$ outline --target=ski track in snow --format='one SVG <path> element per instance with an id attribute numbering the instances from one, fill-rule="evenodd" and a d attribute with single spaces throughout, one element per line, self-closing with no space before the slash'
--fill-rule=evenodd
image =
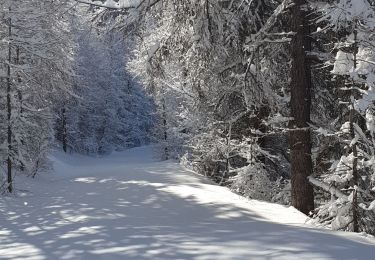
<path id="1" fill-rule="evenodd" d="M 0 259 L 21 259 L 25 260 L 48 259 L 198 259 L 337 259 L 343 260 L 354 259 L 374 259 L 375 251 L 375 240 L 357 234 L 315 229 L 304 224 L 306 217 L 293 208 L 259 201 L 245 199 L 186 170 L 174 162 L 159 162 L 153 158 L 154 153 L 150 147 L 133 149 L 102 158 L 92 158 L 76 155 L 72 156 L 56 153 L 51 157 L 55 168 L 54 174 L 42 175 L 35 180 L 17 177 L 15 187 L 19 190 L 17 197 L 0 197 Z"/>

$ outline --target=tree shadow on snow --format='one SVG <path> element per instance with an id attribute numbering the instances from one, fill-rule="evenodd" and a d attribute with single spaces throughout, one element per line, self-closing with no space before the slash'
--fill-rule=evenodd
<path id="1" fill-rule="evenodd" d="M 187 185 L 186 175 L 182 179 L 170 177 L 176 169 L 171 165 L 169 169 L 140 167 L 129 170 L 124 165 L 124 175 L 92 177 L 82 177 L 65 180 L 63 184 L 41 187 L 38 196 L 27 198 L 28 205 L 21 199 L 7 199 L 0 201 L 0 259 L 11 259 L 106 259 L 281 259 L 299 259 L 309 257 L 317 259 L 372 259 L 375 252 L 375 246 L 340 237 L 332 233 L 301 227 L 283 225 L 269 222 L 256 215 L 250 210 L 238 207 L 229 203 L 210 202 L 205 204 L 194 196 L 181 196 L 168 190 L 171 184 L 178 188 Z M 192 184 L 189 185 L 194 188 L 193 180 L 198 177 L 191 176 Z"/>

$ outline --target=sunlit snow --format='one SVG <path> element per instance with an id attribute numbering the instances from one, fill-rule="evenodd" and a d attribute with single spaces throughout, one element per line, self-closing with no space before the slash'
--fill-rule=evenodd
<path id="1" fill-rule="evenodd" d="M 357 234 L 315 229 L 305 224 L 306 217 L 293 208 L 260 201 L 248 200 L 230 192 L 227 188 L 218 186 L 191 172 L 184 169 L 175 162 L 158 162 L 151 147 L 134 149 L 102 158 L 90 158 L 77 155 L 73 156 L 56 153 L 52 158 L 56 170 L 54 174 L 39 176 L 37 180 L 17 178 L 16 186 L 19 194 L 15 197 L 5 197 L 0 200 L 0 259 L 25 259 L 29 260 L 48 259 L 220 259 L 372 259 L 375 251 L 375 240 Z"/>

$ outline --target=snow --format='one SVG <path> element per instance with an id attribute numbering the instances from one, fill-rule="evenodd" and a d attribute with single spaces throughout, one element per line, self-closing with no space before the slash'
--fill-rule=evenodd
<path id="1" fill-rule="evenodd" d="M 145 147 L 112 154 L 111 156 L 94 158 L 56 153 L 51 156 L 55 170 L 54 174 L 42 175 L 34 179 L 17 177 L 15 186 L 18 191 L 17 197 L 4 197 L 0 199 L 0 259 L 25 259 L 29 260 L 48 259 L 223 259 L 372 259 L 375 252 L 375 239 L 357 234 L 320 230 L 305 224 L 306 217 L 293 208 L 260 201 L 245 199 L 183 168 L 173 161 L 160 162 L 156 159 L 152 147 Z"/>
<path id="2" fill-rule="evenodd" d="M 354 58 L 353 54 L 344 52 L 340 50 L 340 51 L 337 52 L 335 60 L 334 67 L 332 71 L 333 74 L 342 75 L 347 75 L 349 71 L 350 72 L 353 71 L 354 62 Z"/>
<path id="3" fill-rule="evenodd" d="M 360 19 L 368 26 L 374 27 L 375 23 L 375 19 L 372 15 L 372 8 L 368 0 L 357 0 L 353 1 L 343 0 L 339 0 L 333 5 L 327 4 L 323 6 L 321 1 L 317 1 L 317 3 L 313 3 L 313 6 L 317 7 L 323 12 L 325 12 L 327 17 L 323 17 L 319 20 L 321 21 L 328 17 L 333 27 L 337 29 L 345 26 L 349 22 Z"/>
<path id="4" fill-rule="evenodd" d="M 112 0 L 107 0 L 103 1 L 95 0 L 75 0 L 78 2 L 88 4 L 93 4 L 107 8 L 117 9 L 136 8 L 143 2 L 139 0 L 116 0 L 118 1 Z"/>

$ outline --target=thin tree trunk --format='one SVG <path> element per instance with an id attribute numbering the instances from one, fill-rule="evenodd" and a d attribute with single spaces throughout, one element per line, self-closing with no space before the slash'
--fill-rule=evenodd
<path id="1" fill-rule="evenodd" d="M 308 180 L 308 176 L 312 173 L 311 144 L 310 130 L 309 126 L 310 118 L 311 96 L 311 69 L 309 63 L 306 58 L 306 52 L 311 50 L 311 43 L 309 37 L 309 28 L 306 16 L 307 12 L 303 11 L 305 2 L 304 0 L 293 0 L 294 4 L 292 10 L 291 27 L 295 34 L 291 43 L 292 60 L 291 83 L 291 115 L 293 119 L 290 123 L 289 143 L 290 149 L 292 197 L 292 205 L 297 209 L 306 214 L 314 209 L 314 200 L 313 189 Z"/>
<path id="2" fill-rule="evenodd" d="M 12 114 L 11 99 L 11 72 L 12 52 L 11 40 L 12 34 L 12 22 L 11 18 L 9 18 L 8 31 L 9 40 L 8 49 L 8 55 L 7 76 L 7 121 L 8 119 L 7 125 L 8 123 L 7 136 L 8 153 L 7 162 L 7 174 L 8 190 L 11 194 L 13 191 L 13 186 L 12 181 L 13 183 L 12 174 L 12 161 L 11 157 L 12 145 L 12 135 L 11 118 Z M 10 7 L 8 11 L 11 11 Z"/>
<path id="3" fill-rule="evenodd" d="M 19 89 L 18 88 L 17 94 L 18 92 L 19 107 L 20 105 L 19 112 L 19 117 L 22 118 L 23 114 L 23 98 L 21 90 Z M 16 52 L 16 64 L 19 65 L 20 65 L 20 50 L 18 46 L 17 45 Z M 19 87 L 20 89 L 20 85 L 22 81 L 20 73 L 17 73 L 17 81 L 19 85 Z M 20 165 L 20 170 L 23 171 L 25 170 L 25 166 L 23 162 L 21 160 Z M 24 141 L 22 137 L 20 141 L 20 142 L 22 146 L 24 145 Z"/>
<path id="4" fill-rule="evenodd" d="M 231 146 L 232 128 L 232 124 L 230 121 L 228 124 L 228 132 L 226 138 L 226 142 L 225 161 L 225 169 L 223 172 L 221 180 L 219 184 L 222 185 L 225 180 L 229 177 L 230 171 L 230 156 Z"/>
<path id="5" fill-rule="evenodd" d="M 66 154 L 67 152 L 67 145 L 68 147 L 67 140 L 67 126 L 66 113 L 66 109 L 64 106 L 62 109 L 62 140 L 63 150 Z"/>
<path id="6" fill-rule="evenodd" d="M 169 158 L 169 153 L 167 145 L 168 138 L 167 127 L 166 109 L 165 99 L 162 100 L 163 117 L 163 129 L 164 133 L 165 149 L 164 147 L 165 159 L 168 160 Z"/>
<path id="7" fill-rule="evenodd" d="M 353 193 L 352 209 L 353 219 L 353 231 L 355 232 L 359 232 L 359 223 L 358 209 L 357 211 L 358 205 L 357 190 L 353 187 L 354 188 Z M 358 168 L 357 170 L 358 162 L 358 158 L 357 143 L 353 143 L 351 149 L 352 149 L 353 157 L 352 171 L 353 177 L 353 186 L 357 186 L 358 186 Z M 355 109 L 354 104 L 352 101 L 350 108 L 349 124 L 350 126 L 350 135 L 352 140 L 355 139 L 355 134 L 354 121 Z M 354 71 L 357 67 L 357 54 L 358 50 L 357 43 L 357 31 L 355 28 L 354 33 L 354 40 L 353 61 L 354 65 L 353 63 Z M 352 89 L 352 91 L 351 96 L 355 95 L 354 94 Z M 351 87 L 354 87 L 354 82 L 353 80 L 353 86 Z M 351 97 L 351 100 L 355 99 Z M 357 23 L 357 21 L 354 22 Z"/>

